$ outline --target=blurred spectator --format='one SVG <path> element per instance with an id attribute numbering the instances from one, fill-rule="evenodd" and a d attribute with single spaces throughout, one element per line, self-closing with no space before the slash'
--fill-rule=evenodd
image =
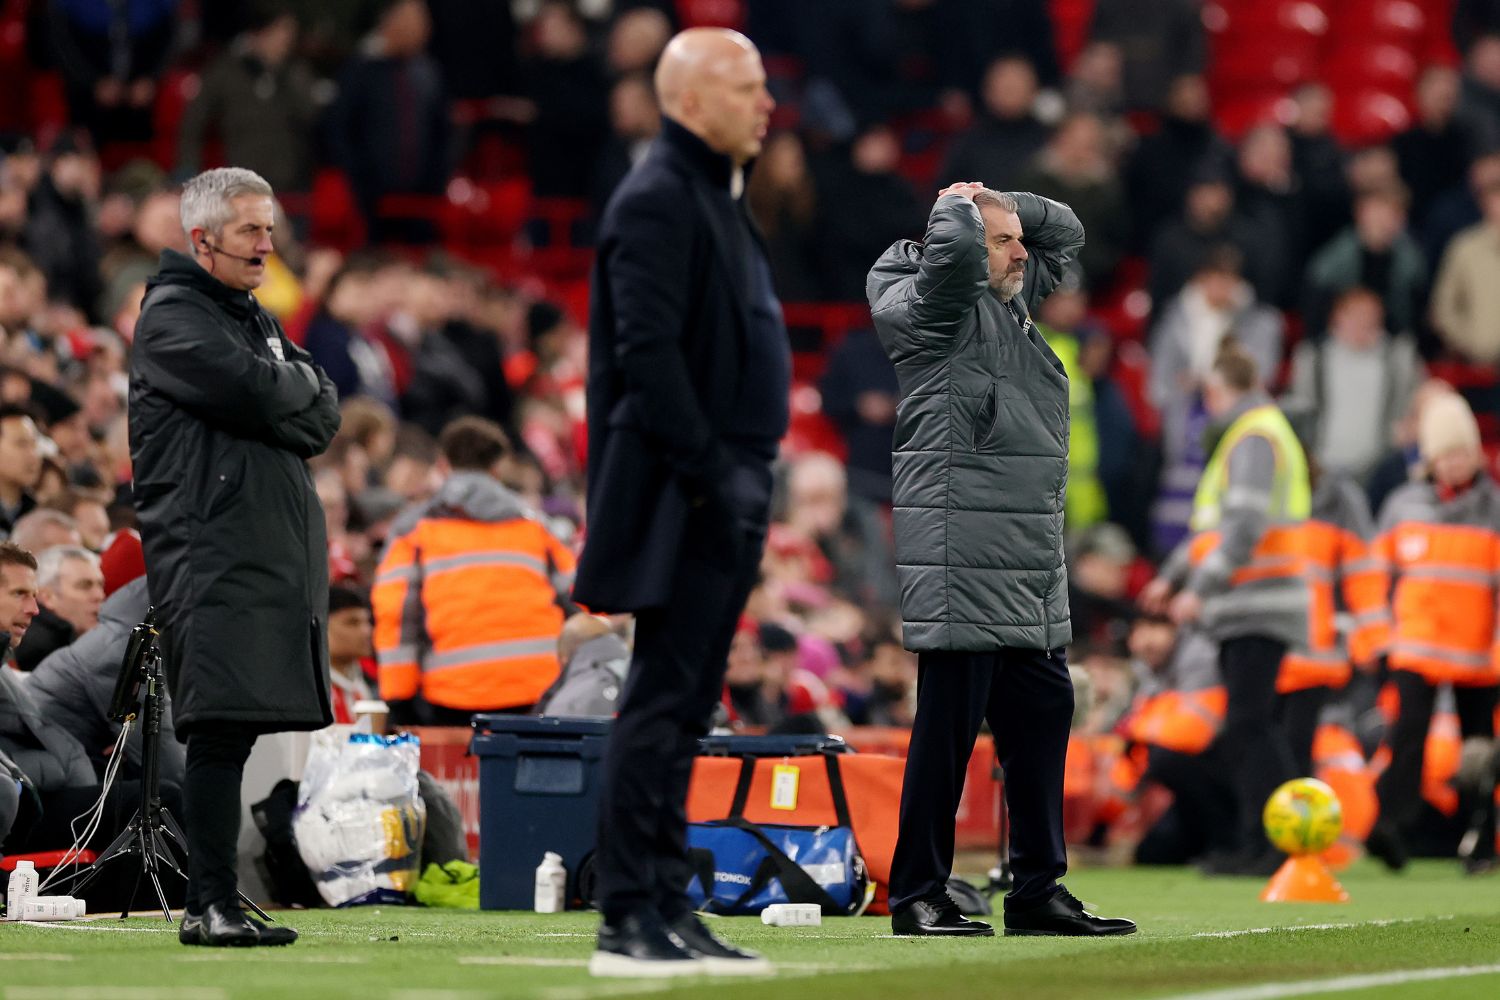
<path id="1" fill-rule="evenodd" d="M 610 132 L 594 169 L 592 184 L 592 214 L 595 219 L 601 218 L 610 195 L 632 167 L 643 158 L 661 129 L 660 113 L 650 79 L 642 73 L 620 77 L 609 93 L 609 116 Z M 764 152 L 759 168 L 751 177 L 758 177 L 768 169 Z"/>
<path id="2" fill-rule="evenodd" d="M 1077 535 L 1070 554 L 1068 579 L 1070 608 L 1076 637 L 1084 642 L 1093 643 L 1112 654 L 1123 651 L 1131 623 L 1137 615 L 1129 593 L 1130 575 L 1137 551 L 1126 533 L 1119 526 L 1105 522 L 1093 525 Z"/>
<path id="3" fill-rule="evenodd" d="M 1032 159 L 1046 144 L 1051 130 L 1034 113 L 1038 89 L 1035 71 L 1025 58 L 1011 55 L 998 58 L 990 64 L 984 76 L 981 95 L 982 107 L 978 121 L 969 129 L 955 137 L 938 176 L 944 184 L 973 179 L 998 192 L 1011 190 Z"/>
<path id="4" fill-rule="evenodd" d="M 16 666 L 23 671 L 32 671 L 51 653 L 71 644 L 98 624 L 100 609 L 105 600 L 104 581 L 99 558 L 95 553 L 76 545 L 61 545 L 48 548 L 38 554 L 37 582 L 39 611 L 15 651 Z"/>
<path id="5" fill-rule="evenodd" d="M 817 232 L 816 218 L 819 208 L 816 189 L 802 141 L 795 132 L 777 132 L 767 142 L 746 186 L 746 201 L 765 238 L 767 254 L 778 294 L 789 302 L 817 301 L 822 297 L 813 245 Z"/>
<path id="6" fill-rule="evenodd" d="M 737 629 L 728 652 L 725 679 L 725 700 L 734 720 L 745 726 L 764 727 L 780 722 L 782 716 L 779 696 L 774 702 L 767 697 L 764 657 L 760 642 L 758 625 L 751 619 L 744 618 Z"/>
<path id="7" fill-rule="evenodd" d="M 39 557 L 50 549 L 58 547 L 75 547 L 81 545 L 81 536 L 74 521 L 69 515 L 50 507 L 39 507 L 16 521 L 10 540 Z"/>
<path id="8" fill-rule="evenodd" d="M 1065 501 L 1065 529 L 1071 534 L 1109 516 L 1107 499 L 1098 475 L 1100 455 L 1099 425 L 1096 419 L 1093 380 L 1082 365 L 1082 341 L 1089 331 L 1085 328 L 1088 300 L 1081 274 L 1071 265 L 1054 291 L 1038 308 L 1039 327 L 1046 341 L 1063 365 L 1068 381 L 1070 418 L 1068 483 Z"/>
<path id="9" fill-rule="evenodd" d="M 456 100 L 472 100 L 519 93 L 518 30 L 511 3 L 475 3 L 471 0 L 427 0 L 432 23 L 432 35 L 429 50 L 443 72 L 447 91 Z"/>
<path id="10" fill-rule="evenodd" d="M 1230 336 L 1253 358 L 1264 382 L 1273 381 L 1280 365 L 1283 333 L 1283 319 L 1275 309 L 1258 301 L 1252 286 L 1240 276 L 1240 254 L 1228 246 L 1208 251 L 1183 291 L 1168 302 L 1151 335 L 1150 399 L 1162 415 L 1163 473 L 1153 517 L 1158 548 L 1168 552 L 1185 535 L 1194 489 L 1207 458 L 1202 439 L 1208 424 L 1200 390 L 1222 345 Z"/>
<path id="11" fill-rule="evenodd" d="M 1090 41 L 1113 43 L 1122 56 L 1125 99 L 1128 108 L 1136 110 L 1158 110 L 1166 104 L 1172 81 L 1184 74 L 1203 72 L 1206 61 L 1206 47 L 1198 0 L 1097 0 L 1089 35 Z"/>
<path id="12" fill-rule="evenodd" d="M 1172 79 L 1158 129 L 1143 136 L 1125 167 L 1126 188 L 1131 192 L 1135 247 L 1148 248 L 1159 228 L 1181 214 L 1191 183 L 1221 169 L 1229 159 L 1230 148 L 1214 129 L 1208 88 L 1202 76 L 1190 73 Z"/>
<path id="13" fill-rule="evenodd" d="M 1301 180 L 1295 172 L 1290 139 L 1282 126 L 1268 123 L 1253 128 L 1241 139 L 1237 159 L 1236 210 L 1257 226 L 1264 247 L 1275 247 L 1275 253 L 1262 253 L 1257 256 L 1258 274 L 1252 279 L 1260 299 L 1282 308 L 1290 307 L 1297 291 L 1296 280 L 1302 273 L 1306 253 L 1305 226 L 1308 207 Z"/>
<path id="14" fill-rule="evenodd" d="M 39 15 L 31 20 L 35 37 L 29 40 L 32 57 L 39 67 L 57 69 L 62 77 L 72 121 L 88 128 L 99 145 L 116 141 L 144 141 L 153 133 L 152 114 L 161 77 L 170 62 L 177 25 L 178 0 L 41 0 Z"/>
<path id="15" fill-rule="evenodd" d="M 853 141 L 847 160 L 836 158 L 818 180 L 818 214 L 814 239 L 823 280 L 823 298 L 840 301 L 862 301 L 870 265 L 898 238 L 916 238 L 922 233 L 926 214 L 908 181 L 897 172 L 901 150 L 895 133 L 886 125 L 876 125 L 863 130 Z"/>
<path id="16" fill-rule="evenodd" d="M 606 67 L 613 78 L 620 79 L 632 75 L 647 78 L 653 73 L 658 59 L 672 34 L 672 22 L 662 10 L 651 7 L 639 7 L 618 12 L 610 28 L 606 45 Z"/>
<path id="17" fill-rule="evenodd" d="M 1334 96 L 1328 85 L 1318 82 L 1308 82 L 1298 87 L 1292 94 L 1295 112 L 1289 131 L 1292 170 L 1302 186 L 1305 208 L 1304 245 L 1308 250 L 1322 246 L 1347 223 L 1350 209 L 1350 194 L 1344 168 L 1344 151 L 1331 131 Z"/>
<path id="18" fill-rule="evenodd" d="M 373 591 L 381 696 L 391 704 L 393 724 L 466 725 L 474 711 L 527 711 L 560 673 L 555 646 L 563 624 L 574 567 L 574 557 L 500 481 L 512 451 L 501 427 L 477 417 L 464 417 L 445 428 L 440 441 L 445 479 L 433 501 L 405 511 L 392 527 Z"/>
<path id="19" fill-rule="evenodd" d="M 821 678 L 801 666 L 802 652 L 798 637 L 783 626 L 768 622 L 759 624 L 758 633 L 762 655 L 763 698 L 781 718 L 773 724 L 773 732 L 838 732 L 848 728 L 849 722 L 836 703 L 833 694 Z"/>
<path id="20" fill-rule="evenodd" d="M 180 224 L 180 194 L 177 190 L 156 189 L 146 195 L 133 215 L 126 237 L 107 250 L 100 266 L 104 289 L 97 311 L 100 316 L 114 317 L 123 305 L 144 289 L 144 282 L 158 269 L 161 252 L 167 248 L 186 251 L 186 238 Z"/>
<path id="21" fill-rule="evenodd" d="M 1047 5 L 1025 0 L 933 0 L 935 33 L 926 40 L 938 82 L 945 87 L 958 89 L 967 94 L 978 94 L 988 65 L 996 55 L 1013 54 L 1022 57 L 1032 66 L 1042 87 L 1057 88 L 1063 80 L 1054 43 L 1055 31 Z M 912 8 L 924 5 L 925 0 L 897 0 L 897 4 Z"/>
<path id="22" fill-rule="evenodd" d="M 1439 379 L 1427 379 L 1418 386 L 1406 408 L 1392 430 L 1391 445 L 1369 478 L 1367 488 L 1371 509 L 1378 512 L 1392 493 L 1412 479 L 1421 462 L 1419 447 L 1419 431 L 1422 412 L 1428 402 L 1437 396 L 1454 393 L 1453 386 Z"/>
<path id="23" fill-rule="evenodd" d="M 1486 364 L 1500 362 L 1500 282 L 1495 279 L 1500 273 L 1500 178 L 1483 178 L 1484 187 L 1475 192 L 1483 215 L 1482 222 L 1459 233 L 1448 247 L 1436 276 L 1431 305 L 1431 319 L 1438 335 L 1449 349 L 1470 361 Z"/>
<path id="24" fill-rule="evenodd" d="M 1368 289 L 1356 286 L 1344 290 L 1335 298 L 1326 338 L 1301 342 L 1294 353 L 1289 389 L 1281 404 L 1321 469 L 1345 473 L 1363 482 L 1385 453 L 1397 420 L 1405 413 L 1423 375 L 1413 336 L 1387 333 L 1380 296 Z"/>
<path id="25" fill-rule="evenodd" d="M 1409 129 L 1393 137 L 1391 144 L 1397 156 L 1402 177 L 1412 194 L 1413 218 L 1419 228 L 1425 223 L 1427 215 L 1440 195 L 1463 185 L 1469 162 L 1478 148 L 1479 135 L 1472 123 L 1457 113 L 1461 80 L 1459 73 L 1451 67 L 1438 65 L 1425 69 L 1416 87 L 1416 120 Z"/>
<path id="26" fill-rule="evenodd" d="M 1500 31 L 1491 31 L 1476 37 L 1466 50 L 1460 100 L 1461 113 L 1471 121 L 1480 132 L 1481 139 L 1488 147 L 1500 141 Z"/>
<path id="27" fill-rule="evenodd" d="M 221 142 L 224 162 L 256 171 L 278 192 L 304 192 L 311 187 L 313 151 L 312 142 L 320 89 L 308 66 L 294 56 L 299 24 L 289 11 L 265 5 L 254 11 L 231 47 L 204 70 L 199 91 L 183 114 L 178 133 L 177 175 L 187 177 L 201 172 L 214 141 Z"/>
<path id="28" fill-rule="evenodd" d="M 370 241 L 402 240 L 430 242 L 434 234 L 430 220 L 384 217 L 379 203 L 387 195 L 439 195 L 444 192 L 452 164 L 448 102 L 440 67 L 425 51 L 432 23 L 424 0 L 381 0 L 378 24 L 361 51 L 344 69 L 330 127 L 330 143 L 335 163 L 346 172 L 369 229 Z"/>
<path id="29" fill-rule="evenodd" d="M 1063 95 L 1068 109 L 1077 112 L 1087 112 L 1097 115 L 1113 130 L 1122 125 L 1126 133 L 1133 134 L 1121 119 L 1124 109 L 1123 80 L 1123 65 L 1119 49 L 1109 42 L 1094 42 L 1085 46 L 1074 60 L 1070 68 Z"/>
<path id="30" fill-rule="evenodd" d="M 1467 183 L 1442 194 L 1428 212 L 1421 239 L 1430 272 L 1435 274 L 1449 245 L 1457 234 L 1481 221 L 1483 214 L 1481 210 L 1482 192 L 1494 185 L 1500 184 L 1500 149 L 1479 155 L 1468 166 Z"/>
<path id="31" fill-rule="evenodd" d="M 394 366 L 386 345 L 369 331 L 375 321 L 378 304 L 372 294 L 373 272 L 359 262 L 349 262 L 330 279 L 321 303 L 304 332 L 304 346 L 335 384 L 341 399 L 363 395 L 392 407 L 397 401 Z"/>
<path id="32" fill-rule="evenodd" d="M 878 510 L 868 501 L 849 495 L 844 464 L 826 453 L 812 452 L 794 458 L 787 471 L 786 506 L 782 522 L 796 534 L 816 544 L 833 569 L 832 586 L 862 604 L 891 608 L 900 600 L 890 533 Z"/>
<path id="33" fill-rule="evenodd" d="M 111 533 L 107 504 L 97 496 L 79 492 L 71 492 L 63 502 L 62 510 L 72 518 L 79 533 L 81 544 L 90 551 L 102 554 Z"/>
<path id="34" fill-rule="evenodd" d="M 873 328 L 861 328 L 850 332 L 832 349 L 825 372 L 819 383 L 823 412 L 837 427 L 847 447 L 846 465 L 850 492 L 857 497 L 879 504 L 889 504 L 891 499 L 891 451 L 896 412 L 898 385 L 896 373 Z"/>
<path id="35" fill-rule="evenodd" d="M 41 456 L 38 449 L 38 430 L 28 410 L 14 405 L 0 405 L 0 530 L 7 538 L 11 535 L 20 519 L 37 506 L 32 492 L 41 470 Z"/>
<path id="36" fill-rule="evenodd" d="M 1341 293 L 1357 286 L 1373 290 L 1382 300 L 1386 326 L 1394 332 L 1416 334 L 1426 293 L 1426 263 L 1419 246 L 1406 230 L 1408 197 L 1405 189 L 1388 187 L 1362 191 L 1355 199 L 1353 224 L 1315 254 L 1308 265 L 1301 311 L 1305 329 L 1312 335 L 1320 335 L 1328 322 L 1331 303 Z"/>
<path id="37" fill-rule="evenodd" d="M 1124 190 L 1120 182 L 1109 137 L 1099 116 L 1078 111 L 1063 119 L 1029 169 L 1017 181 L 1017 187 L 1069 204 L 1084 226 L 1089 239 L 1077 258 L 1089 286 L 1105 288 L 1113 277 L 1115 267 L 1123 255 L 1131 228 Z"/>
<path id="38" fill-rule="evenodd" d="M 606 84 L 602 67 L 590 48 L 585 25 L 572 5 L 561 0 L 546 0 L 531 25 L 533 52 L 522 64 L 522 76 L 527 94 L 536 106 L 536 116 L 528 128 L 527 169 L 535 195 L 543 197 L 587 198 L 591 192 L 592 174 L 599 156 L 608 116 L 605 100 Z"/>
<path id="39" fill-rule="evenodd" d="M 373 664 L 373 621 L 368 597 L 354 586 L 336 585 L 330 588 L 327 625 L 329 662 L 334 721 L 339 724 L 351 724 L 357 721 L 354 710 L 357 701 L 376 699 L 376 689 L 366 673 L 366 664 Z"/>
<path id="40" fill-rule="evenodd" d="M 843 673 L 839 686 L 846 714 L 852 724 L 862 726 L 892 726 L 910 728 L 913 719 L 917 672 L 916 655 L 904 649 L 894 629 L 873 628 L 861 639 L 862 655 L 854 667 Z"/>
<path id="41" fill-rule="evenodd" d="M 456 418 L 467 415 L 484 417 L 503 427 L 511 423 L 513 402 L 510 388 L 505 379 L 499 341 L 493 332 L 476 327 L 471 320 L 477 301 L 476 277 L 458 267 L 445 274 L 436 266 L 416 278 L 412 294 L 423 333 L 414 357 L 412 378 L 401 401 L 402 416 L 435 435 Z"/>
<path id="42" fill-rule="evenodd" d="M 98 207 L 101 178 L 99 161 L 85 133 L 65 129 L 50 149 L 46 170 L 33 189 L 27 211 L 28 217 L 23 244 L 45 277 L 52 296 L 91 314 L 97 305 L 100 288 L 100 262 L 102 253 L 93 217 Z"/>
<path id="43" fill-rule="evenodd" d="M 1152 242 L 1149 255 L 1150 275 L 1149 285 L 1154 315 L 1159 316 L 1189 279 L 1218 248 L 1227 245 L 1238 251 L 1241 261 L 1248 265 L 1246 276 L 1257 291 L 1273 285 L 1281 268 L 1273 261 L 1265 260 L 1277 255 L 1258 226 L 1236 210 L 1234 191 L 1225 175 L 1211 164 L 1202 164 L 1186 190 L 1181 216 L 1160 228 Z"/>

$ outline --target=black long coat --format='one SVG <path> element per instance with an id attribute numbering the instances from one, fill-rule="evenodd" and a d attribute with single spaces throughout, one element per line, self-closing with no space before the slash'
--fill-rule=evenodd
<path id="1" fill-rule="evenodd" d="M 318 729 L 332 722 L 326 639 L 328 576 L 324 517 L 305 460 L 325 450 L 339 426 L 336 390 L 329 379 L 284 334 L 276 320 L 248 294 L 224 286 L 184 255 L 168 249 L 150 283 L 136 333 L 130 368 L 129 419 L 135 495 L 152 603 L 164 624 L 161 643 L 179 739 L 201 723 L 236 721 L 263 732 Z"/>
<path id="2" fill-rule="evenodd" d="M 603 215 L 592 279 L 590 322 L 590 367 L 587 390 L 589 444 L 587 533 L 574 588 L 574 598 L 596 611 L 625 612 L 661 606 L 667 599 L 690 510 L 711 520 L 726 517 L 723 485 L 730 462 L 722 437 L 738 394 L 748 327 L 746 248 L 736 213 L 744 209 L 729 196 L 730 163 L 672 120 L 664 120 L 662 133 L 645 159 L 619 185 Z"/>

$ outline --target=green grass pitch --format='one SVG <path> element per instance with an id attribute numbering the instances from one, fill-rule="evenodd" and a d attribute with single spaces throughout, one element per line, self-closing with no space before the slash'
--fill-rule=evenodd
<path id="1" fill-rule="evenodd" d="M 887 918 L 829 919 L 819 928 L 768 928 L 755 918 L 717 919 L 713 926 L 727 937 L 764 952 L 781 967 L 776 979 L 654 982 L 589 979 L 585 970 L 597 918 L 590 914 L 462 913 L 391 907 L 281 914 L 304 937 L 286 949 L 241 951 L 183 948 L 160 919 L 100 920 L 68 925 L 0 925 L 0 1000 L 341 1000 L 479 1000 L 484 997 L 564 1000 L 659 995 L 688 998 L 985 1000 L 999 998 L 1256 1000 L 1296 996 L 1379 998 L 1500 998 L 1500 880 L 1462 877 L 1453 863 L 1423 862 L 1395 877 L 1366 862 L 1340 875 L 1353 900 L 1346 904 L 1266 904 L 1258 901 L 1259 879 L 1208 880 L 1182 869 L 1088 869 L 1074 872 L 1068 886 L 1103 913 L 1134 917 L 1142 927 L 1136 936 L 1107 940 L 1013 938 L 937 941 L 890 938 Z"/>

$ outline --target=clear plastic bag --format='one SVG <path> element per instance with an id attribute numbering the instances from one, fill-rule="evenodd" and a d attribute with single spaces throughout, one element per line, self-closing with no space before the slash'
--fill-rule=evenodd
<path id="1" fill-rule="evenodd" d="M 364 733 L 339 732 L 336 727 L 315 733 L 300 788 L 293 826 L 301 856 L 311 873 L 321 896 L 331 906 L 405 902 L 416 884 L 420 870 L 420 849 L 425 823 L 425 806 L 418 792 L 419 740 L 410 734 L 387 737 Z"/>

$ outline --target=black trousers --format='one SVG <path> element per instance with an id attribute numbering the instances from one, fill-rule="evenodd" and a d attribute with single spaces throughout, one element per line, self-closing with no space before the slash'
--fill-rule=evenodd
<path id="1" fill-rule="evenodd" d="M 764 527 L 743 527 L 745 542 L 733 555 L 704 543 L 709 535 L 689 527 L 668 605 L 637 614 L 631 671 L 610 736 L 604 762 L 597 862 L 600 904 L 606 924 L 617 924 L 630 913 L 652 908 L 669 920 L 692 910 L 685 891 L 692 874 L 687 856 L 685 803 L 698 740 L 707 733 L 712 714 L 721 697 L 728 650 L 741 612 L 755 582 L 764 541 Z"/>
<path id="2" fill-rule="evenodd" d="M 900 807 L 899 835 L 892 864 L 889 892 L 892 912 L 943 892 L 952 871 L 956 817 L 973 748 L 982 723 L 988 720 L 1005 777 L 1004 791 L 1010 819 L 1009 857 L 1015 882 L 1005 901 L 1008 908 L 1025 908 L 1050 898 L 1067 866 L 1063 829 L 1063 789 L 1066 752 L 1075 698 L 1063 651 L 1006 648 L 991 652 L 927 651 L 919 655 L 917 709 L 910 741 Z"/>
<path id="3" fill-rule="evenodd" d="M 1330 692 L 1327 687 L 1317 686 L 1279 695 L 1276 712 L 1286 736 L 1297 776 L 1314 776 L 1313 750 L 1320 714 Z"/>
<path id="4" fill-rule="evenodd" d="M 1219 660 L 1221 675 L 1228 696 L 1225 723 L 1218 742 L 1224 758 L 1233 770 L 1238 806 L 1239 848 L 1246 851 L 1269 850 L 1262 831 L 1262 816 L 1265 802 L 1280 784 L 1297 776 L 1291 749 L 1277 714 L 1278 698 L 1276 683 L 1286 643 L 1258 635 L 1227 639 L 1220 644 Z"/>
<path id="5" fill-rule="evenodd" d="M 1438 688 L 1419 674 L 1405 670 L 1392 670 L 1389 676 L 1399 695 L 1398 715 L 1387 740 L 1391 753 L 1390 763 L 1377 781 L 1380 823 L 1393 825 L 1398 832 L 1406 833 L 1422 807 L 1421 780 L 1425 757 L 1425 746 Z M 1494 686 L 1464 687 L 1454 685 L 1452 689 L 1462 737 L 1494 737 L 1494 714 L 1500 689 Z M 1481 822 L 1480 856 L 1492 855 L 1495 836 L 1495 812 L 1491 790 L 1478 801 L 1466 795 L 1460 805 L 1460 819 L 1465 826 L 1476 813 L 1488 814 Z"/>
<path id="6" fill-rule="evenodd" d="M 195 728 L 188 736 L 186 747 L 186 772 L 183 790 L 184 826 L 189 848 L 187 911 L 198 914 L 212 904 L 237 905 L 236 857 L 241 815 L 241 789 L 244 766 L 259 732 L 231 723 L 218 722 Z"/>

